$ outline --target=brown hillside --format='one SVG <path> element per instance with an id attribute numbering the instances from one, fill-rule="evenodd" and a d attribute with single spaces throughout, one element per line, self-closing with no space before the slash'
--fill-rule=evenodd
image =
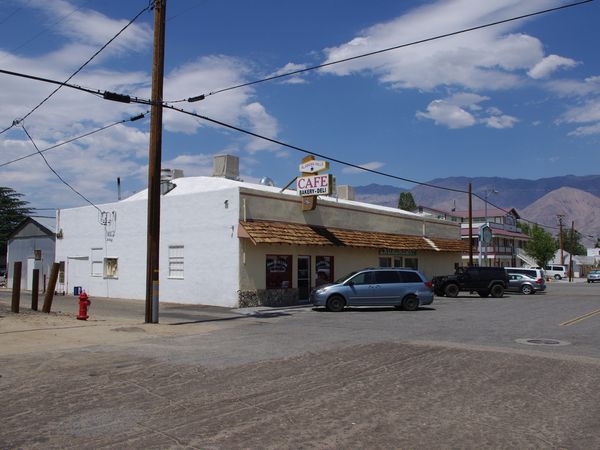
<path id="1" fill-rule="evenodd" d="M 600 235 L 600 198 L 592 194 L 578 189 L 567 187 L 563 187 L 550 192 L 539 199 L 519 212 L 524 218 L 546 225 L 558 226 L 557 214 L 564 214 L 563 224 L 566 228 L 570 228 L 572 220 L 575 222 L 575 229 L 585 235 L 590 235 L 594 238 L 588 238 L 582 242 L 586 247 L 592 246 Z M 557 230 L 550 230 L 553 234 L 557 234 Z"/>

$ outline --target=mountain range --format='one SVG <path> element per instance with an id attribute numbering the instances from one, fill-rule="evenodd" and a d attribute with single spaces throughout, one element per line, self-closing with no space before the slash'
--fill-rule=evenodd
<path id="1" fill-rule="evenodd" d="M 506 209 L 515 208 L 523 218 L 546 226 L 555 235 L 558 222 L 557 215 L 564 215 L 563 223 L 566 228 L 571 227 L 571 222 L 575 221 L 575 228 L 586 237 L 583 244 L 587 246 L 593 246 L 600 235 L 600 175 L 580 176 L 567 175 L 562 177 L 545 178 L 536 180 L 514 179 L 495 177 L 452 177 L 435 179 L 425 183 L 455 190 L 446 190 L 420 185 L 410 190 L 417 204 L 443 210 L 468 210 L 468 194 L 455 191 L 468 191 L 468 186 L 471 182 L 473 197 L 473 209 L 484 209 L 484 198 L 488 198 L 488 207 L 497 206 Z M 393 207 L 397 206 L 399 194 L 409 190 L 389 185 L 369 184 L 371 185 L 354 187 L 356 200 Z"/>

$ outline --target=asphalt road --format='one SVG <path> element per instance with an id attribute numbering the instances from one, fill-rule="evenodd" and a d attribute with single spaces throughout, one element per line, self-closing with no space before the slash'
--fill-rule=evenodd
<path id="1" fill-rule="evenodd" d="M 167 336 L 153 332 L 155 325 L 142 326 L 143 308 L 136 327 L 108 329 L 106 333 L 136 335 L 136 339 L 69 348 L 65 346 L 24 354 L 0 354 L 0 388 L 3 400 L 0 410 L 0 448 L 482 448 L 600 448 L 600 284 L 551 283 L 547 293 L 528 296 L 511 294 L 499 299 L 465 296 L 454 299 L 437 298 L 432 306 L 412 313 L 383 308 L 351 309 L 337 314 L 309 308 L 228 310 L 217 308 L 166 305 L 161 308 L 161 329 L 170 330 Z M 139 306 L 99 300 L 91 305 L 107 309 L 103 314 L 137 317 Z M 32 339 L 48 339 L 60 329 L 20 333 Z M 6 338 L 0 317 L 0 344 Z M 537 344 L 523 343 L 532 338 Z"/>

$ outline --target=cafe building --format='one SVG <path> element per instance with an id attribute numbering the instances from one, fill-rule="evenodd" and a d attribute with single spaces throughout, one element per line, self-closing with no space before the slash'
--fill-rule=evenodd
<path id="1" fill-rule="evenodd" d="M 466 248 L 461 238 L 459 224 L 397 209 L 354 201 L 351 187 L 341 186 L 331 193 L 332 177 L 323 175 L 325 168 L 314 164 L 300 173 L 294 190 L 239 181 L 237 158 L 226 155 L 215 158 L 213 177 L 182 177 L 180 172 L 165 170 L 161 200 L 160 275 L 160 301 L 233 307 L 264 305 L 291 305 L 307 301 L 311 289 L 320 284 L 333 281 L 351 271 L 366 267 L 410 267 L 420 270 L 427 278 L 453 272 Z M 146 291 L 146 231 L 147 191 L 143 191 L 123 200 L 99 206 L 101 213 L 91 206 L 59 210 L 57 217 L 56 261 L 62 263 L 65 292 L 85 291 L 92 296 L 144 299 Z M 311 189 L 327 192 L 316 195 Z"/>

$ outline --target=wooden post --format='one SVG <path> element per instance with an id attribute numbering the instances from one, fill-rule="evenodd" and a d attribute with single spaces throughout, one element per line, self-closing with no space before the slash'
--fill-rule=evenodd
<path id="1" fill-rule="evenodd" d="M 159 259 L 160 237 L 160 185 L 162 142 L 162 114 L 164 66 L 164 52 L 166 9 L 167 0 L 159 0 L 154 2 L 155 7 L 154 26 L 154 41 L 151 94 L 152 104 L 151 109 L 148 178 L 147 244 L 146 285 L 145 323 L 158 323 L 159 295 Z"/>
<path id="2" fill-rule="evenodd" d="M 45 296 L 43 307 L 42 311 L 46 313 L 50 313 L 53 299 L 57 280 L 58 276 L 59 267 L 59 263 L 53 263 L 51 270 L 49 282 Z"/>
<path id="3" fill-rule="evenodd" d="M 13 277 L 12 297 L 11 308 L 12 313 L 19 313 L 20 301 L 21 281 L 22 263 L 23 262 L 19 261 L 14 262 Z"/>
<path id="4" fill-rule="evenodd" d="M 39 269 L 33 269 L 32 291 L 31 296 L 31 309 L 35 311 L 39 310 L 38 309 L 39 284 Z"/>

